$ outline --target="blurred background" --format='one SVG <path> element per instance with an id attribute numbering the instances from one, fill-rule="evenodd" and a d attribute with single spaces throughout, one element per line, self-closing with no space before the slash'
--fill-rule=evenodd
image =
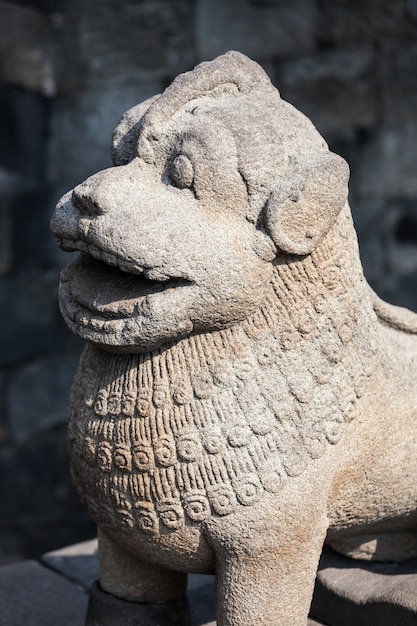
<path id="1" fill-rule="evenodd" d="M 57 303 L 58 271 L 70 259 L 58 250 L 49 232 L 49 218 L 60 195 L 92 173 L 110 165 L 109 148 L 112 130 L 125 110 L 165 88 L 177 74 L 232 48 L 247 54 L 262 65 L 285 98 L 310 117 L 333 149 L 346 158 L 351 167 L 351 205 L 359 236 L 365 272 L 371 285 L 387 300 L 417 310 L 417 0 L 9 0 L 0 2 L 0 563 L 28 557 L 94 536 L 94 525 L 80 505 L 71 485 L 66 454 L 66 409 L 69 390 L 81 347 L 61 321 Z"/>

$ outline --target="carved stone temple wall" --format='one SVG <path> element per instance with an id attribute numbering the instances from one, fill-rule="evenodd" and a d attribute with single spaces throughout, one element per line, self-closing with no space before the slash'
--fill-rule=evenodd
<path id="1" fill-rule="evenodd" d="M 203 0 L 0 0 L 0 503 L 0 562 L 30 556 L 92 536 L 95 527 L 81 508 L 71 485 L 66 455 L 66 410 L 69 389 L 81 347 L 62 323 L 57 304 L 58 272 L 65 262 L 49 232 L 49 221 L 54 205 L 63 192 L 110 163 L 109 146 L 112 131 L 124 110 L 162 90 L 178 73 L 230 49 L 240 50 L 262 64 L 284 97 L 309 116 L 334 150 L 346 158 L 352 169 L 350 201 L 360 239 L 362 259 L 369 282 L 386 300 L 417 310 L 417 0 L 205 0 Z"/>

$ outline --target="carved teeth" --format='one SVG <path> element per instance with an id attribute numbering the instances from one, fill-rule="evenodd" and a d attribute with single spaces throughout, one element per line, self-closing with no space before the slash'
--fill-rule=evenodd
<path id="1" fill-rule="evenodd" d="M 117 259 L 117 264 L 120 270 L 121 270 L 128 273 L 132 271 L 131 265 L 130 265 L 125 261 L 122 259 Z"/>
<path id="2" fill-rule="evenodd" d="M 65 251 L 69 251 L 70 252 L 78 249 L 77 246 L 76 242 L 72 240 L 64 239 L 60 239 L 59 243 L 60 243 L 61 248 Z"/>
<path id="3" fill-rule="evenodd" d="M 93 244 L 78 240 L 74 240 L 57 238 L 59 245 L 63 250 L 72 252 L 73 251 L 87 252 L 90 256 L 111 266 L 118 267 L 121 271 L 132 274 L 143 274 L 149 281 L 165 282 L 171 279 L 171 277 L 158 268 L 144 268 L 133 261 L 121 259 L 110 252 L 101 250 Z"/>
<path id="4" fill-rule="evenodd" d="M 91 319 L 90 324 L 92 327 L 92 328 L 100 330 L 104 328 L 105 322 L 102 320 Z"/>
<path id="5" fill-rule="evenodd" d="M 109 253 L 105 252 L 102 252 L 101 255 L 101 260 L 110 265 L 113 265 L 114 263 L 114 256 Z"/>
<path id="6" fill-rule="evenodd" d="M 75 317 L 75 322 L 83 326 L 87 326 L 89 325 L 91 321 L 84 313 L 80 312 L 78 312 Z"/>
<path id="7" fill-rule="evenodd" d="M 146 278 L 153 281 L 164 282 L 169 280 L 171 276 L 169 276 L 159 269 L 157 268 L 151 268 L 149 269 L 144 269 L 143 273 Z"/>

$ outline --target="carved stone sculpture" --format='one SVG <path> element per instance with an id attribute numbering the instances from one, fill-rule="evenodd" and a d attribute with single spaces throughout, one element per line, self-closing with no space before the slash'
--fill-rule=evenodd
<path id="1" fill-rule="evenodd" d="M 417 316 L 379 301 L 364 279 L 347 198 L 348 168 L 344 160 L 333 153 L 308 119 L 282 100 L 261 67 L 233 51 L 179 76 L 164 92 L 126 112 L 114 134 L 112 152 L 114 166 L 92 176 L 60 200 L 51 227 L 63 251 L 80 251 L 78 259 L 62 272 L 60 291 L 61 312 L 71 330 L 87 341 L 73 387 L 69 412 L 69 447 L 74 481 L 99 527 L 101 588 L 117 598 L 138 603 L 176 601 L 184 595 L 186 572 L 216 573 L 218 626 L 305 625 L 324 538 L 342 552 L 365 558 L 403 558 L 416 555 Z"/>

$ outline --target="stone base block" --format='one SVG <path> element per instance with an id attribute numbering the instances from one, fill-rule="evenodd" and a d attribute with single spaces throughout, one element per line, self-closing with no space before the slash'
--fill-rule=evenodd
<path id="1" fill-rule="evenodd" d="M 82 626 L 87 604 L 87 595 L 68 580 L 56 573 L 51 571 L 34 561 L 25 561 L 0 567 L 0 626 Z"/>
<path id="2" fill-rule="evenodd" d="M 311 611 L 311 615 L 320 621 L 336 626 L 417 626 L 417 558 L 399 563 L 383 563 L 360 561 L 343 556 L 326 547 L 323 552 L 319 568 Z"/>
<path id="3" fill-rule="evenodd" d="M 91 589 L 86 619 L 85 626 L 161 626 L 191 626 L 188 602 L 186 597 L 175 601 L 170 601 L 162 604 L 140 603 L 126 601 L 104 592 L 96 581 Z"/>

